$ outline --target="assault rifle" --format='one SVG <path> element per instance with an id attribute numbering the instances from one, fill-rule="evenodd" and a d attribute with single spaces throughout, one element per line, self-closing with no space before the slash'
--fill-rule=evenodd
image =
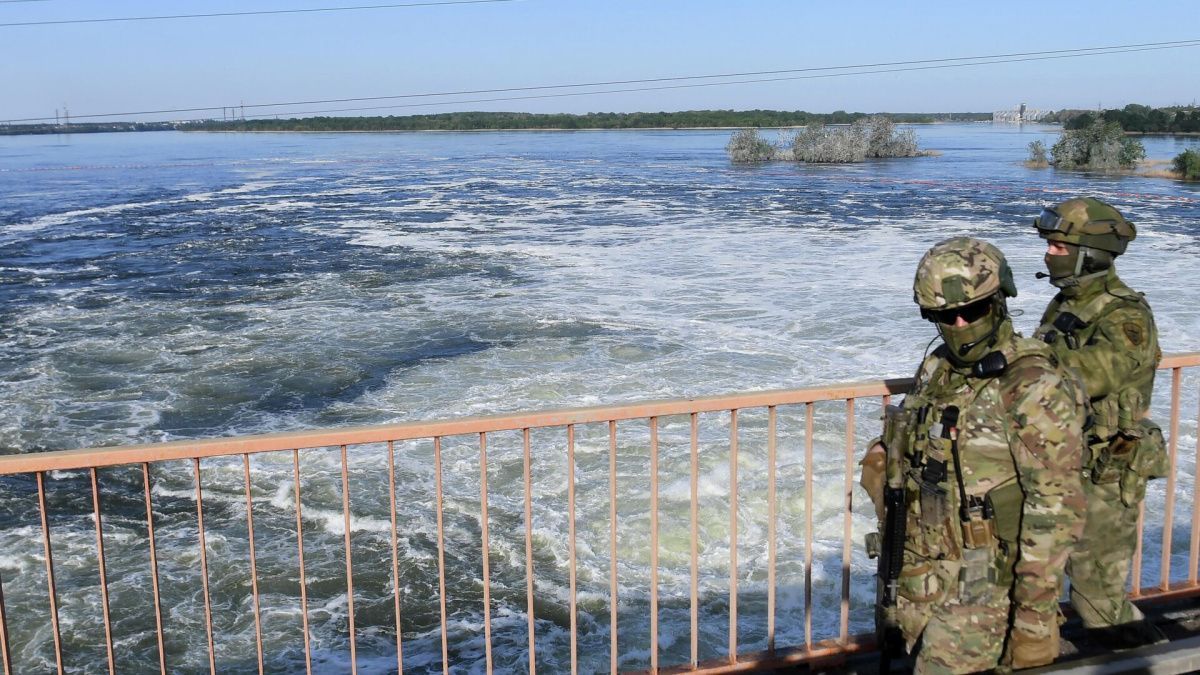
<path id="1" fill-rule="evenodd" d="M 877 562 L 877 601 L 875 609 L 876 640 L 880 655 L 879 673 L 890 673 L 890 659 L 903 653 L 903 638 L 890 610 L 896 606 L 898 591 L 898 581 L 902 569 L 907 517 L 905 506 L 905 492 L 903 487 L 896 488 L 885 486 L 884 493 L 885 511 Z"/>

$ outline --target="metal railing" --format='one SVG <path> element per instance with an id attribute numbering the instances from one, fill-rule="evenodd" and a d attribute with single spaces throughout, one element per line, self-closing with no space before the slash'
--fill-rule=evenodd
<path id="1" fill-rule="evenodd" d="M 165 462 L 191 462 L 208 670 L 219 672 L 209 580 L 210 546 L 206 539 L 202 459 L 240 456 L 246 513 L 246 537 L 257 668 L 262 673 L 270 662 L 263 636 L 250 455 L 263 453 L 290 456 L 299 599 L 306 671 L 313 670 L 300 449 L 338 448 L 340 468 L 349 669 L 358 672 L 357 640 L 364 626 L 356 622 L 348 451 L 368 444 L 386 444 L 393 625 L 370 627 L 395 633 L 395 665 L 404 672 L 400 558 L 398 548 L 396 443 L 417 440 L 432 441 L 442 671 L 451 669 L 447 597 L 443 440 L 461 436 L 478 439 L 479 501 L 485 668 L 494 670 L 492 620 L 497 608 L 491 596 L 488 467 L 488 436 L 502 432 L 521 433 L 525 570 L 525 607 L 509 603 L 509 610 L 526 615 L 529 673 L 537 669 L 531 463 L 531 431 L 552 428 L 566 429 L 567 562 L 571 672 L 579 671 L 576 523 L 576 430 L 583 425 L 607 427 L 609 523 L 608 581 L 609 668 L 616 673 L 620 665 L 618 600 L 632 585 L 622 582 L 618 561 L 618 433 L 639 420 L 649 431 L 649 667 L 650 671 L 726 672 L 836 658 L 873 647 L 871 639 L 850 632 L 853 497 L 858 443 L 854 404 L 863 399 L 883 404 L 912 385 L 910 380 L 900 379 L 612 406 L 197 441 L 0 456 L 0 477 L 34 477 L 55 669 L 66 671 L 59 590 L 56 584 L 51 510 L 47 501 L 46 477 L 50 472 L 85 471 L 89 474 L 107 670 L 118 671 L 106 565 L 100 469 L 129 465 L 140 469 L 158 665 L 163 674 L 173 670 L 165 647 L 153 489 L 154 468 Z M 660 500 L 659 452 L 661 420 L 674 415 L 688 419 L 690 624 L 689 657 L 682 663 L 660 664 L 659 634 Z M 701 453 L 700 417 L 714 414 L 729 422 L 728 442 L 713 450 L 728 451 L 729 521 L 729 545 L 728 647 L 719 659 L 700 660 L 699 472 Z M 765 652 L 739 653 L 738 530 L 739 418 L 749 411 L 765 411 L 767 556 Z M 836 637 L 815 641 L 813 629 L 814 468 L 815 404 L 832 401 L 845 403 L 844 461 L 840 463 L 841 523 L 840 596 Z M 780 410 L 787 408 L 803 431 L 803 452 L 804 488 L 803 642 L 777 645 L 777 475 Z M 1192 504 L 1187 580 L 1171 583 L 1171 572 L 1183 369 L 1200 367 L 1200 352 L 1166 356 L 1159 368 L 1171 371 L 1168 437 L 1172 471 L 1166 482 L 1159 583 L 1149 588 L 1142 586 L 1142 522 L 1132 578 L 1133 597 L 1173 597 L 1200 591 L 1196 573 L 1200 554 L 1200 509 Z M 4 591 L 17 579 L 0 579 L 0 654 L 6 675 L 13 673 L 13 655 L 25 646 L 11 643 Z M 1197 441 L 1195 466 L 1200 467 L 1200 445 Z"/>

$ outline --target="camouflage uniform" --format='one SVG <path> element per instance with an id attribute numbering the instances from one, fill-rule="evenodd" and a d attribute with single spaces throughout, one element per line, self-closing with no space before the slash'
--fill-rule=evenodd
<path id="1" fill-rule="evenodd" d="M 1048 654 L 1038 662 L 1045 663 L 1057 656 L 1058 600 L 1067 555 L 1081 531 L 1084 502 L 1080 476 L 1083 399 L 1074 378 L 1061 368 L 1048 345 L 1014 334 L 1002 295 L 1016 295 L 1007 265 L 997 248 L 976 240 L 958 237 L 938 244 L 922 259 L 914 286 L 918 302 L 932 315 L 941 308 L 964 307 L 982 298 L 991 305 L 985 320 L 992 325 L 982 337 L 964 344 L 940 324 L 944 343 L 921 363 L 913 392 L 887 414 L 882 443 L 887 450 L 886 485 L 903 486 L 907 525 L 897 601 L 891 617 L 900 627 L 910 652 L 918 647 L 916 667 L 918 673 L 967 673 L 998 667 L 1018 635 Z"/>
<path id="2" fill-rule="evenodd" d="M 1156 369 L 1161 357 L 1153 315 L 1145 299 L 1118 279 L 1112 260 L 1136 234 L 1114 208 L 1092 199 L 1072 199 L 1044 213 L 1038 228 L 1059 216 L 1056 229 L 1044 228 L 1042 237 L 1074 246 L 1102 246 L 1103 264 L 1090 266 L 1081 263 L 1073 274 L 1051 278 L 1061 290 L 1048 307 L 1034 336 L 1048 343 L 1064 364 L 1081 375 L 1089 402 L 1090 421 L 1083 475 L 1088 507 L 1084 536 L 1068 561 L 1072 604 L 1088 628 L 1099 628 L 1141 621 L 1144 615 L 1127 599 L 1126 584 L 1136 541 L 1136 524 L 1147 478 L 1165 474 L 1168 468 L 1160 430 L 1146 418 Z M 1107 223 L 1092 230 L 1110 236 L 1107 242 L 1082 231 L 1082 224 Z M 1118 221 L 1128 228 L 1116 246 L 1109 232 Z M 1071 248 L 1071 256 L 1082 252 Z"/>

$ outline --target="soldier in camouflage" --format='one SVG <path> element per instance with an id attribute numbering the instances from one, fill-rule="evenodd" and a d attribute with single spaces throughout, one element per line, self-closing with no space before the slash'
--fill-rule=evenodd
<path id="1" fill-rule="evenodd" d="M 1095 629 L 1104 645 L 1123 647 L 1161 640 L 1163 636 L 1127 598 L 1126 583 L 1136 542 L 1136 521 L 1148 478 L 1165 475 L 1169 468 L 1160 429 L 1146 418 L 1157 364 L 1161 359 L 1154 318 L 1146 300 L 1119 279 L 1113 262 L 1136 236 L 1136 227 L 1112 206 L 1093 198 L 1074 198 L 1044 210 L 1034 222 L 1040 236 L 1048 241 L 1046 261 L 1050 283 L 1061 290 L 1045 311 L 1035 336 L 1047 343 L 1064 363 L 1081 375 L 1089 405 L 1090 423 L 1086 433 L 1083 480 L 1088 505 L 1086 526 L 1082 540 L 1068 563 L 1072 604 L 1088 629 Z"/>
<path id="2" fill-rule="evenodd" d="M 967 673 L 997 668 L 1024 668 L 1052 662 L 1058 655 L 1059 621 L 1058 602 L 1067 555 L 1082 531 L 1085 505 L 1080 475 L 1083 397 L 1074 377 L 1064 370 L 1047 344 L 1014 333 L 1005 298 L 1017 295 L 1010 268 L 1000 250 L 985 242 L 961 236 L 938 243 L 919 262 L 913 291 L 923 317 L 936 324 L 943 343 L 921 362 L 914 387 L 899 406 L 888 406 L 883 435 L 863 459 L 862 483 L 880 511 L 884 492 L 902 489 L 905 516 L 903 558 L 894 606 L 888 607 L 884 621 L 898 625 L 909 653 L 916 651 L 917 673 Z"/>

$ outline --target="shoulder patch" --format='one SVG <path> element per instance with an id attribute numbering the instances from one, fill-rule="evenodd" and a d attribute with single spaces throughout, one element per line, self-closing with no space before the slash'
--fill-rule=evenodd
<path id="1" fill-rule="evenodd" d="M 1135 321 L 1125 321 L 1122 326 L 1123 333 L 1130 342 L 1135 346 L 1139 345 L 1144 341 L 1145 337 L 1144 331 L 1140 323 Z"/>

